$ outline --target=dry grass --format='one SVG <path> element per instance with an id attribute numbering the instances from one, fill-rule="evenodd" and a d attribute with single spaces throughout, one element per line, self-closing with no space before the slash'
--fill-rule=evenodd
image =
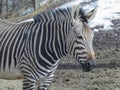
<path id="1" fill-rule="evenodd" d="M 55 2 L 54 0 L 54 2 L 51 0 L 46 3 L 42 5 L 33 12 L 27 15 L 23 16 L 19 16 L 15 13 L 11 15 L 10 15 L 8 20 L 14 22 L 18 22 L 31 18 L 37 14 L 42 12 L 45 11 L 53 9 L 65 3 L 71 1 L 69 0 L 58 0 Z"/>

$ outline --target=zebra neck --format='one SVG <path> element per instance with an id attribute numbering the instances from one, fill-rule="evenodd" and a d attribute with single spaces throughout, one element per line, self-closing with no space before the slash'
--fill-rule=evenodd
<path id="1" fill-rule="evenodd" d="M 66 38 L 66 45 L 67 49 L 66 47 L 67 53 L 67 54 L 72 55 L 71 49 L 72 49 L 74 41 L 75 41 L 75 36 L 72 29 L 70 30 L 69 31 Z M 71 28 L 72 28 L 72 27 L 71 26 Z"/>

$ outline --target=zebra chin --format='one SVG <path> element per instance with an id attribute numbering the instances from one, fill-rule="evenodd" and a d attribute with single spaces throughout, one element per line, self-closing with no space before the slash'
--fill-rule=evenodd
<path id="1" fill-rule="evenodd" d="M 80 62 L 81 65 L 83 70 L 86 72 L 88 72 L 92 70 L 95 66 L 95 61 L 93 60 L 89 60 L 86 62 Z"/>

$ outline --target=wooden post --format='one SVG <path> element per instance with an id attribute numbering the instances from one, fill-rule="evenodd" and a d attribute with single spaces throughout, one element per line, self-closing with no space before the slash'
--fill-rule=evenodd
<path id="1" fill-rule="evenodd" d="M 3 18 L 7 17 L 8 13 L 7 0 L 2 0 L 2 8 L 1 15 Z"/>
<path id="2" fill-rule="evenodd" d="M 35 0 L 35 4 L 33 5 L 35 5 L 35 9 L 39 8 L 38 7 L 38 0 Z"/>

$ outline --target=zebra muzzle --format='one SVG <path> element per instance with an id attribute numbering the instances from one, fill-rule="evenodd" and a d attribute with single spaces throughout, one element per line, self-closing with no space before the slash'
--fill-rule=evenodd
<path id="1" fill-rule="evenodd" d="M 90 71 L 95 67 L 95 63 L 94 60 L 89 60 L 86 62 L 81 62 L 82 68 L 85 72 L 89 72 Z"/>

